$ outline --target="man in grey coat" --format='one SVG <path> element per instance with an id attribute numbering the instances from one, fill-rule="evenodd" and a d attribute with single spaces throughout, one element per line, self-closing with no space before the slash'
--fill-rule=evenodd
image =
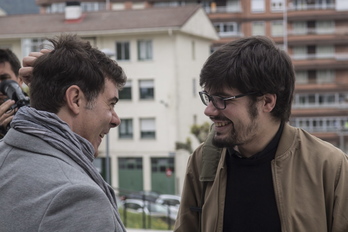
<path id="1" fill-rule="evenodd" d="M 0 143 L 0 231 L 4 232 L 33 231 L 106 231 L 125 231 L 119 215 L 113 190 L 102 178 L 92 163 L 97 154 L 98 148 L 104 135 L 108 133 L 110 129 L 119 125 L 120 120 L 114 109 L 117 102 L 119 89 L 125 84 L 126 77 L 121 67 L 97 49 L 91 47 L 89 43 L 84 41 L 73 35 L 63 35 L 57 38 L 48 40 L 53 44 L 53 50 L 37 58 L 34 64 L 30 88 L 30 95 L 31 107 L 24 106 L 19 109 L 11 124 L 11 128 Z"/>

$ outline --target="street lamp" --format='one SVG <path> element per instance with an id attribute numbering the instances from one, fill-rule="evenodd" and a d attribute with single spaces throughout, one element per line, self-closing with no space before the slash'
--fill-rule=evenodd
<path id="1" fill-rule="evenodd" d="M 110 184 L 111 186 L 110 175 L 110 163 L 109 146 L 109 134 L 106 134 L 106 166 L 106 182 Z M 105 48 L 107 49 L 101 49 L 102 52 L 106 55 L 111 58 L 111 57 L 115 55 L 115 51 L 114 53 L 111 49 Z"/>

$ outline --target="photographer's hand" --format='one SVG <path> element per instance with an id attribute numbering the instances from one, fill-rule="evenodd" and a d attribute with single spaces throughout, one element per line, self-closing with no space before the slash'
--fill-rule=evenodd
<path id="1" fill-rule="evenodd" d="M 39 51 L 41 52 L 32 52 L 27 56 L 23 58 L 23 66 L 19 71 L 19 77 L 24 81 L 25 85 L 26 83 L 29 87 L 32 76 L 33 66 L 33 65 L 37 58 L 41 56 L 50 52 L 52 50 L 44 49 L 43 49 Z"/>
<path id="2" fill-rule="evenodd" d="M 15 104 L 15 101 L 13 100 L 9 100 L 0 105 L 0 133 L 5 134 L 6 132 L 7 125 L 11 122 L 14 116 L 14 114 L 16 110 L 9 110 L 11 106 Z"/>

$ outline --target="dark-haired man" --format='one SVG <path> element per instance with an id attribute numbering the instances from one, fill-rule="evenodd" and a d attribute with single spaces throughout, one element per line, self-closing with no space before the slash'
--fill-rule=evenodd
<path id="1" fill-rule="evenodd" d="M 4 80 L 13 80 L 17 82 L 21 86 L 23 82 L 21 78 L 19 78 L 19 70 L 21 66 L 20 62 L 16 55 L 9 49 L 0 49 L 0 83 Z M 6 100 L 9 98 L 0 91 L 0 139 L 6 134 L 7 128 L 13 117 L 15 110 L 9 110 L 11 106 L 15 104 L 14 100 Z"/>
<path id="2" fill-rule="evenodd" d="M 31 107 L 24 106 L 19 109 L 12 120 L 11 128 L 0 143 L 0 230 L 6 232 L 24 231 L 28 232 L 47 231 L 79 231 L 90 232 L 111 231 L 124 232 L 125 230 L 119 214 L 113 189 L 105 182 L 91 161 L 98 155 L 98 148 L 104 136 L 113 128 L 120 124 L 120 120 L 114 108 L 118 100 L 118 91 L 125 83 L 126 77 L 121 67 L 114 61 L 85 41 L 74 35 L 63 35 L 54 39 L 49 39 L 53 46 L 51 52 L 40 55 L 34 63 L 30 85 L 30 101 Z"/>
<path id="3" fill-rule="evenodd" d="M 324 232 L 348 232 L 348 156 L 331 144 L 321 140 L 298 128 L 288 125 L 291 109 L 295 79 L 294 69 L 290 57 L 266 37 L 247 37 L 225 44 L 211 55 L 203 66 L 200 77 L 200 84 L 204 90 L 200 92 L 201 99 L 206 108 L 204 112 L 213 122 L 213 128 L 206 142 L 196 149 L 189 159 L 179 212 L 174 231 L 179 232 L 198 231 L 207 232 L 262 232 L 266 231 L 301 232 L 307 231 Z"/>

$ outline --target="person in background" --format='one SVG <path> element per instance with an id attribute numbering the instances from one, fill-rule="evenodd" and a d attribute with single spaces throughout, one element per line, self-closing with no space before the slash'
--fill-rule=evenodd
<path id="1" fill-rule="evenodd" d="M 49 40 L 54 48 L 48 53 L 36 53 L 38 57 L 32 56 L 33 67 L 28 67 L 26 77 L 30 76 L 30 106 L 22 106 L 16 113 L 12 121 L 10 130 L 0 142 L 0 227 L 2 232 L 11 232 L 24 231 L 28 232 L 47 231 L 79 231 L 90 232 L 111 231 L 124 232 L 125 228 L 120 218 L 113 189 L 107 184 L 92 163 L 93 159 L 98 156 L 98 148 L 104 136 L 113 128 L 120 124 L 120 120 L 114 109 L 117 103 L 119 91 L 126 82 L 126 76 L 120 66 L 103 53 L 75 35 L 66 34 Z"/>
<path id="2" fill-rule="evenodd" d="M 19 70 L 21 66 L 20 62 L 16 55 L 9 49 L 0 49 L 0 82 L 6 80 L 13 80 L 17 82 L 21 86 L 23 82 L 19 75 Z M 7 133 L 7 128 L 13 117 L 15 110 L 10 110 L 10 107 L 15 104 L 15 100 L 8 100 L 8 97 L 0 91 L 0 140 Z"/>
<path id="3" fill-rule="evenodd" d="M 295 79 L 294 69 L 290 57 L 280 49 L 267 37 L 257 36 L 244 38 L 224 44 L 208 58 L 201 71 L 200 84 L 203 89 L 199 94 L 206 107 L 204 112 L 213 122 L 212 129 L 205 143 L 199 146 L 189 158 L 179 211 L 175 226 L 174 232 L 256 232 L 265 231 L 302 232 L 306 231 L 325 232 L 348 232 L 348 156 L 339 149 L 299 128 L 292 127 L 288 123 L 291 111 Z"/>

